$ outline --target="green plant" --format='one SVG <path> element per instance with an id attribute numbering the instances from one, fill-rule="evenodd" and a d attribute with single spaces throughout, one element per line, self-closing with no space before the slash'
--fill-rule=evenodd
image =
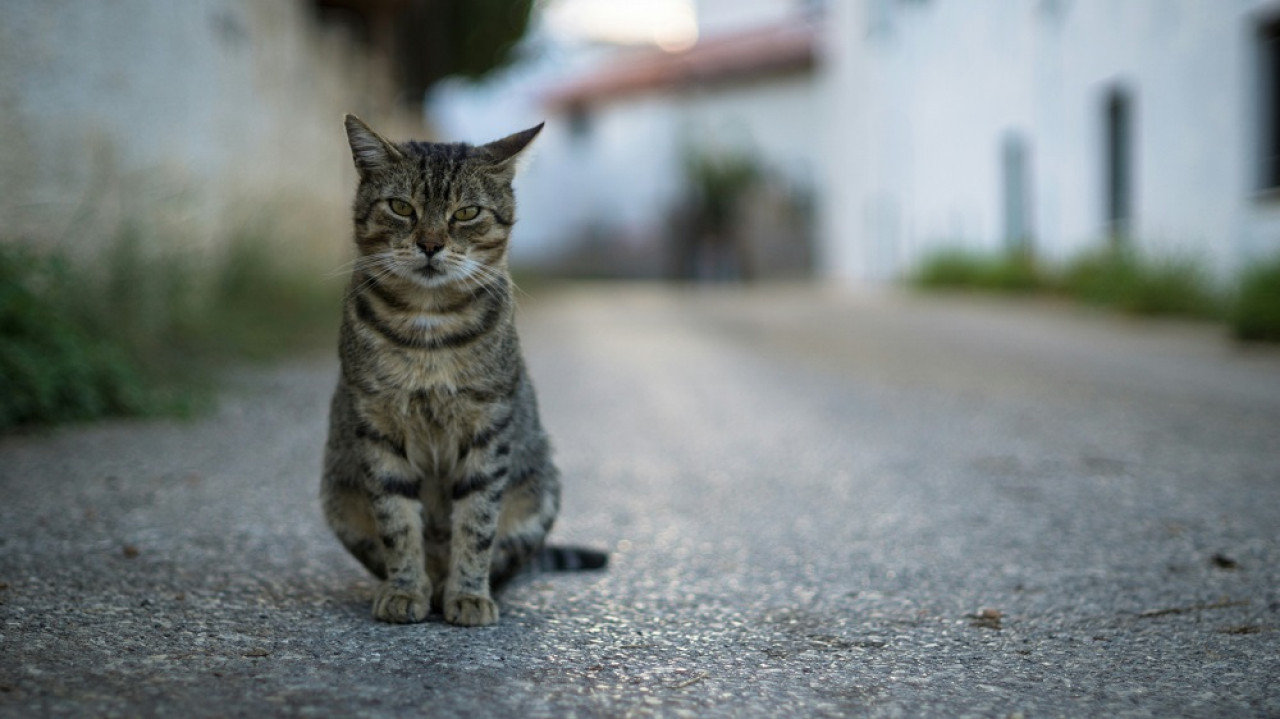
<path id="1" fill-rule="evenodd" d="M 111 416 L 165 413 L 185 414 L 205 404 L 216 367 L 226 360 L 272 357 L 333 343 L 342 284 L 305 262 L 292 262 L 261 233 L 241 232 L 215 262 L 177 251 L 152 249 L 162 245 L 135 226 L 128 226 L 92 261 L 73 262 L 57 252 L 38 253 L 15 243 L 0 242 L 0 428 Z"/>
<path id="2" fill-rule="evenodd" d="M 991 254 L 954 248 L 942 250 L 927 256 L 911 279 L 913 284 L 921 288 L 944 289 L 975 289 L 1011 292 L 1027 292 L 1044 288 L 1045 280 L 1031 254 L 1023 251 L 1013 251 L 1000 254 Z"/>
<path id="3" fill-rule="evenodd" d="M 1072 261 L 1058 277 L 1057 286 L 1065 293 L 1083 301 L 1144 315 L 1170 315 L 1213 317 L 1220 313 L 1221 305 L 1207 273 L 1195 262 L 1185 258 L 1163 258 L 1155 260 L 1144 258 L 1135 251 L 1123 249 L 1108 249 L 1082 255 Z"/>
<path id="4" fill-rule="evenodd" d="M 700 222 L 708 230 L 714 232 L 724 232 L 728 230 L 740 209 L 739 205 L 748 192 L 764 178 L 764 170 L 753 156 L 739 152 L 716 154 L 690 149 L 685 155 L 685 173 L 698 201 L 697 210 Z"/>
<path id="5" fill-rule="evenodd" d="M 142 414 L 157 410 L 163 405 L 162 396 L 150 391 L 141 369 L 118 343 L 96 334 L 82 322 L 65 300 L 76 295 L 80 283 L 68 264 L 59 257 L 41 257 L 28 250 L 0 242 L 0 427 L 84 419 L 113 414 Z"/>
<path id="6" fill-rule="evenodd" d="M 187 329 L 188 340 L 203 345 L 203 353 L 262 359 L 332 344 L 340 314 L 341 280 L 323 277 L 323 273 L 304 260 L 290 261 L 285 250 L 273 246 L 265 232 L 243 231 L 231 240 L 226 254 L 213 279 L 209 301 L 199 323 Z"/>
<path id="7" fill-rule="evenodd" d="M 1173 315 L 1212 318 L 1221 317 L 1224 305 L 1209 275 L 1198 263 L 1186 258 L 1145 258 L 1135 251 L 1120 247 L 1081 254 L 1057 272 L 1042 270 L 1029 254 L 1016 251 L 1003 254 L 991 254 L 958 249 L 947 249 L 928 255 L 910 279 L 914 285 L 928 289 L 970 289 L 1025 292 L 1052 291 L 1080 301 L 1145 315 Z"/>
<path id="8" fill-rule="evenodd" d="M 1242 274 L 1237 297 L 1231 311 L 1230 321 L 1233 332 L 1238 339 L 1261 341 L 1280 341 L 1280 256 L 1269 261 L 1256 264 L 1246 269 Z"/>

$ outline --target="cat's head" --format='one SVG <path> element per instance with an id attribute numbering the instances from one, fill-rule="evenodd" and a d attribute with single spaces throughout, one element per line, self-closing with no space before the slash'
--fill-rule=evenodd
<path id="1" fill-rule="evenodd" d="M 454 283 L 481 284 L 505 274 L 507 243 L 514 217 L 515 203 L 511 185 L 518 158 L 541 129 L 542 124 L 485 145 L 418 142 L 393 143 L 383 138 L 354 116 L 346 115 L 345 125 L 354 161 L 360 178 L 354 205 L 355 238 L 366 272 L 376 275 L 390 274 L 428 287 Z"/>

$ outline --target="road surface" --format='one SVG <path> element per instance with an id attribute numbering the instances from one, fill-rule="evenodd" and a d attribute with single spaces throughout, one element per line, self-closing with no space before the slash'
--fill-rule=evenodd
<path id="1" fill-rule="evenodd" d="M 522 302 L 523 340 L 566 483 L 557 541 L 608 548 L 613 562 L 606 572 L 525 577 L 501 594 L 501 625 L 467 631 L 441 622 L 391 627 L 370 619 L 371 581 L 328 533 L 317 506 L 318 469 L 335 360 L 323 357 L 234 372 L 217 411 L 198 420 L 119 421 L 0 440 L 0 716 L 434 716 L 557 717 L 1280 716 L 1280 352 L 1235 346 L 1213 327 L 1137 321 L 1041 303 L 855 294 L 805 287 L 683 289 L 603 284 L 540 289 Z"/>

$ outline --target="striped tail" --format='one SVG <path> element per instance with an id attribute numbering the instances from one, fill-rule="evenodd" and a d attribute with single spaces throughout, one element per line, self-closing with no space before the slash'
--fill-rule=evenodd
<path id="1" fill-rule="evenodd" d="M 533 564 L 541 571 L 575 571 L 603 569 L 608 563 L 608 553 L 580 547 L 544 546 L 534 558 Z"/>

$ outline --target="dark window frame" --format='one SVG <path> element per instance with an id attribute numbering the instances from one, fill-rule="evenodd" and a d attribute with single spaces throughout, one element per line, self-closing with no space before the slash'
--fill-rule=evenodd
<path id="1" fill-rule="evenodd" d="M 1102 160 L 1103 220 L 1113 241 L 1119 242 L 1130 235 L 1134 226 L 1135 213 L 1137 113 L 1135 93 L 1126 84 L 1116 83 L 1109 86 L 1103 94 L 1101 112 L 1102 128 Z"/>
<path id="2" fill-rule="evenodd" d="M 1280 15 L 1273 14 L 1259 19 L 1254 26 L 1257 107 L 1255 115 L 1257 123 L 1255 189 L 1261 194 L 1280 196 Z"/>

